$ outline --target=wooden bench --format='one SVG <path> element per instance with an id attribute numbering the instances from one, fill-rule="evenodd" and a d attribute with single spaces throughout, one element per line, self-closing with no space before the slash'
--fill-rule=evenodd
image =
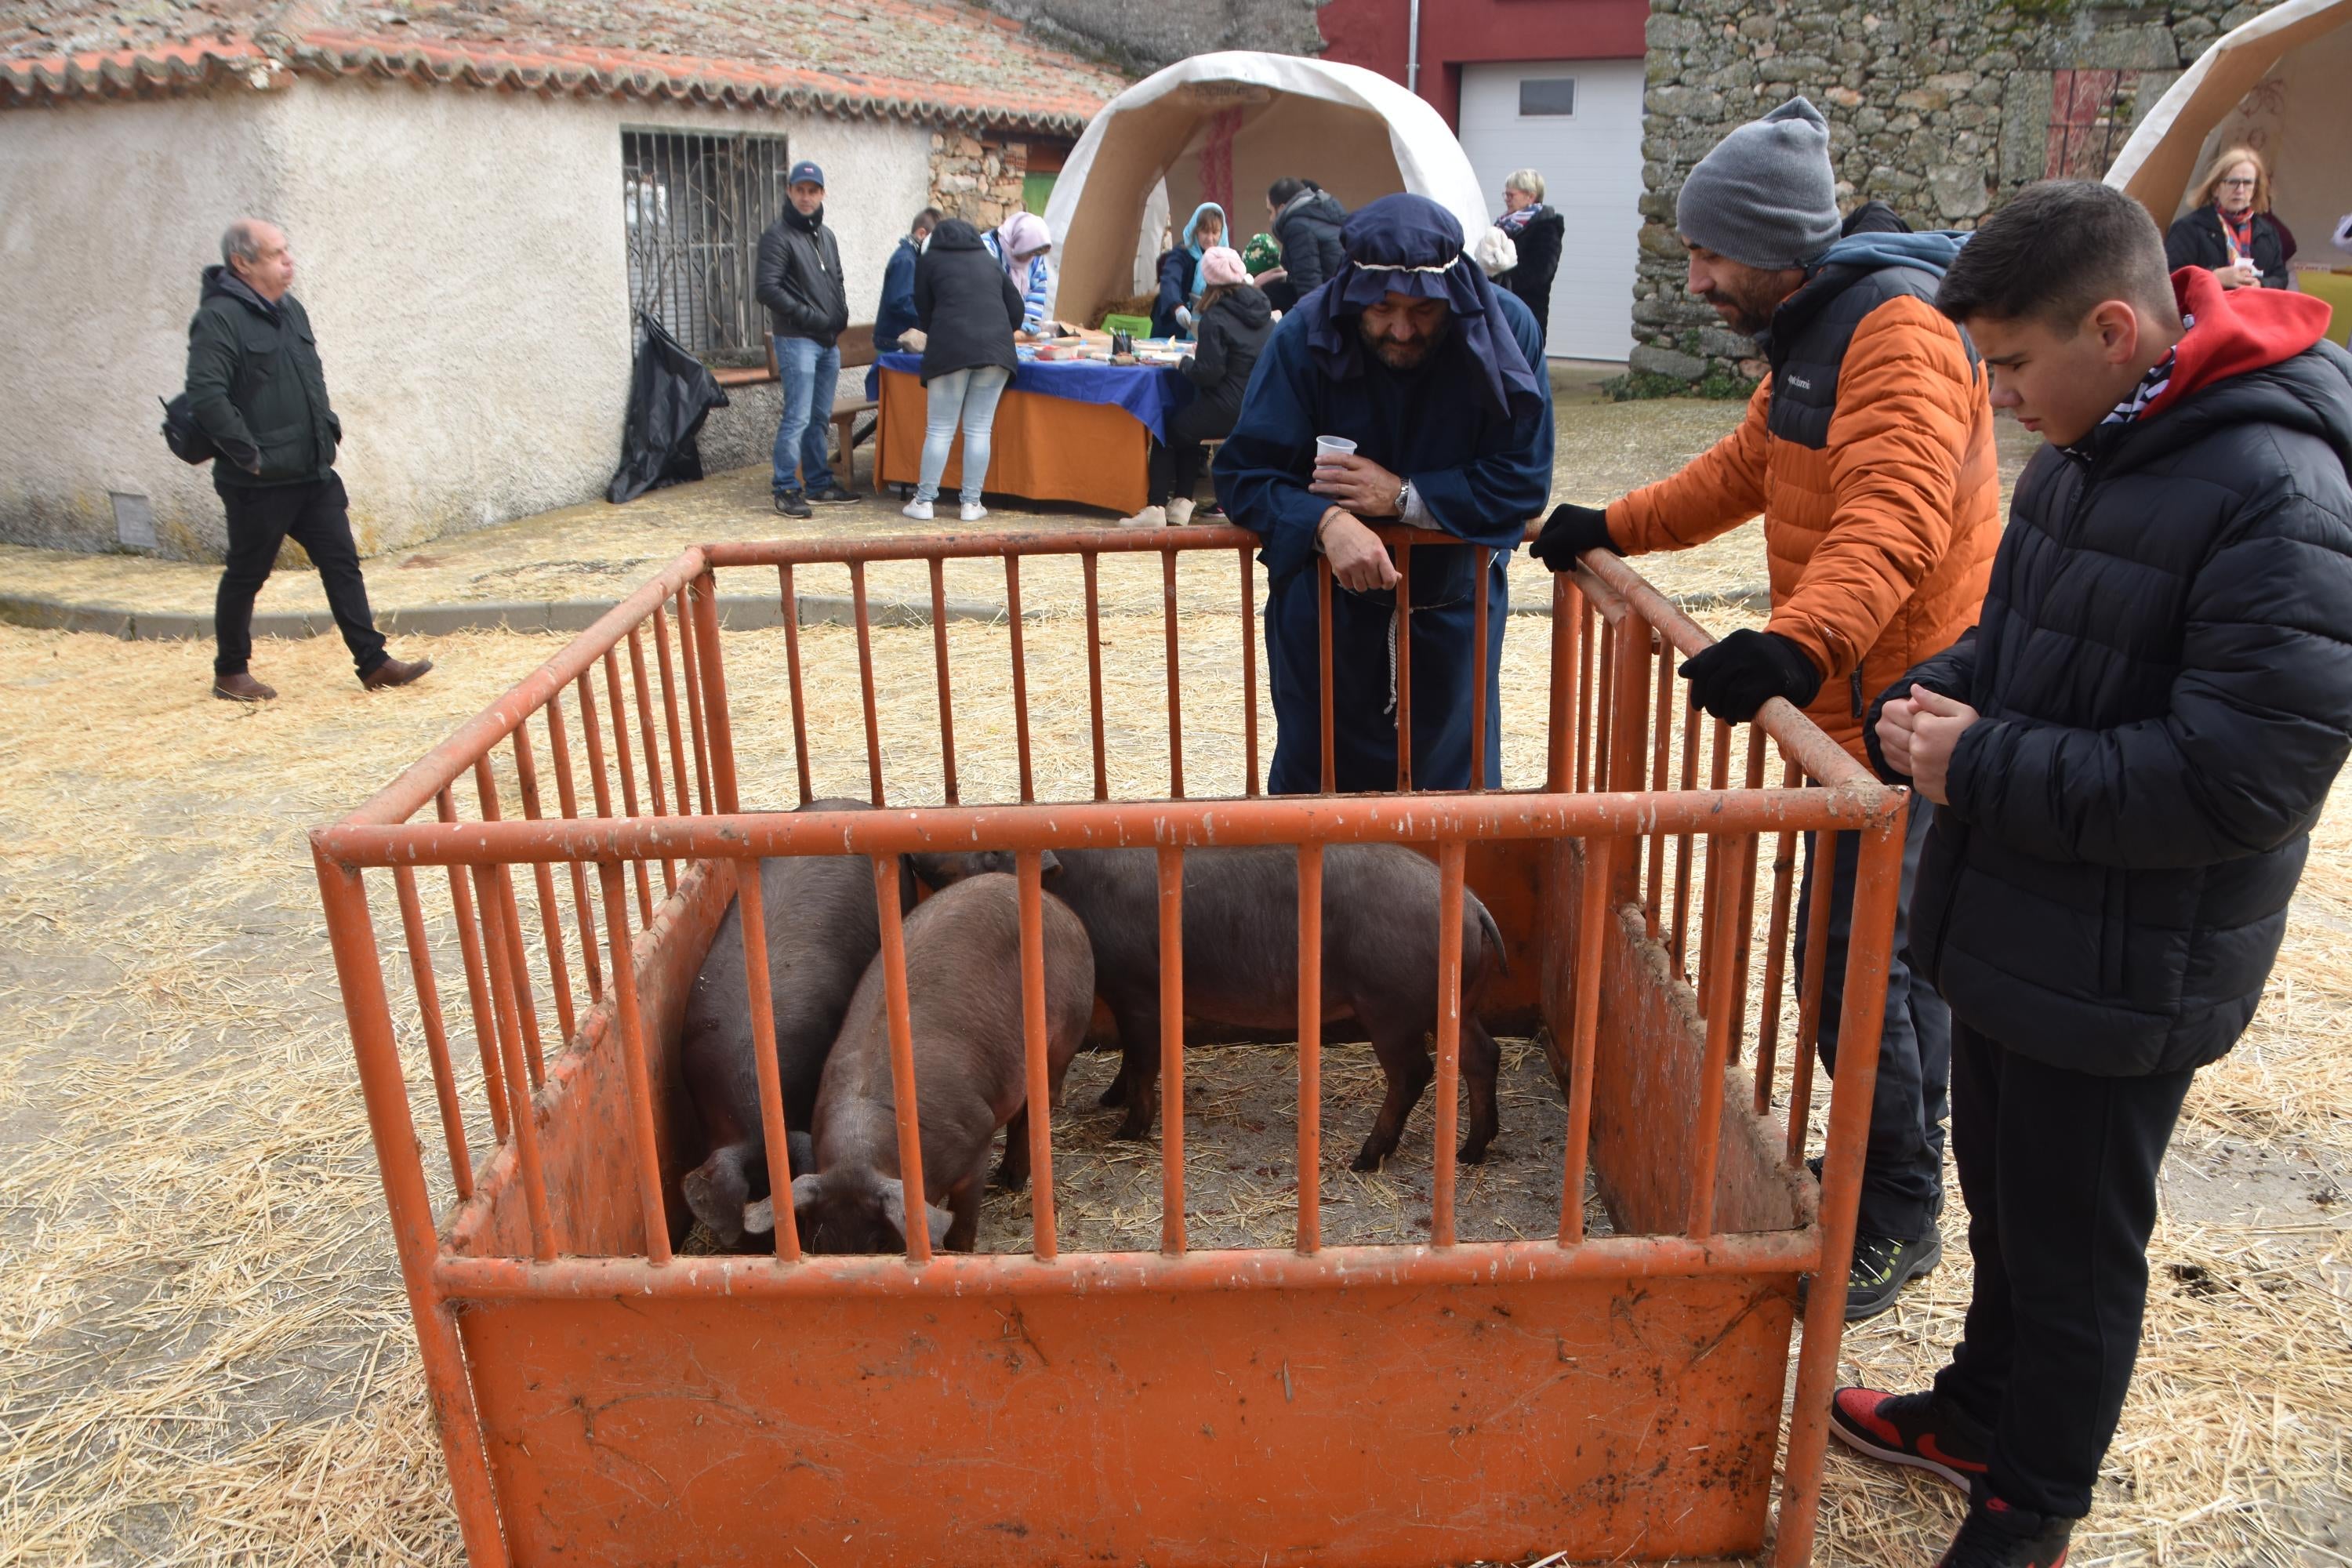
<path id="1" fill-rule="evenodd" d="M 836 398 L 831 416 L 841 483 L 854 490 L 854 447 L 875 432 L 876 426 L 869 423 L 863 434 L 856 430 L 856 422 L 860 416 L 878 413 L 878 402 L 862 397 L 845 402 Z M 848 326 L 836 342 L 843 371 L 870 367 L 877 358 L 874 324 L 868 323 Z M 721 369 L 713 374 L 722 387 L 781 381 L 772 337 L 768 342 L 766 368 L 746 367 Z"/>

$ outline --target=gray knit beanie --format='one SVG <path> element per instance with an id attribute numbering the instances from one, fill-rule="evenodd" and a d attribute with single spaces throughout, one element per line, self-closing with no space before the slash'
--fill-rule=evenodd
<path id="1" fill-rule="evenodd" d="M 1825 118 L 1801 95 L 1759 120 L 1733 130 L 1691 170 L 1676 200 L 1675 227 L 1685 241 L 1748 266 L 1777 269 L 1798 266 L 1826 249 L 1841 235 Z"/>

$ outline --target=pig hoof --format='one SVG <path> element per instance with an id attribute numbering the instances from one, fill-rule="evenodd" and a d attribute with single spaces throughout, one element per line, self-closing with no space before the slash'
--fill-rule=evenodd
<path id="1" fill-rule="evenodd" d="M 1128 1092 L 1124 1075 L 1115 1078 L 1100 1095 L 1097 1103 L 1099 1108 L 1108 1109 L 1124 1106 L 1128 1101 Z"/>
<path id="2" fill-rule="evenodd" d="M 1463 1145 L 1457 1155 L 1457 1163 L 1461 1164 L 1476 1165 L 1484 1163 L 1487 1156 L 1487 1145 L 1480 1142 Z"/>
<path id="3" fill-rule="evenodd" d="M 1151 1133 L 1151 1122 L 1148 1120 L 1138 1120 L 1130 1115 L 1111 1136 L 1116 1140 L 1129 1142 L 1148 1142 Z"/>
<path id="4" fill-rule="evenodd" d="M 1385 1156 L 1384 1152 L 1377 1152 L 1368 1146 L 1351 1162 L 1350 1170 L 1360 1173 L 1378 1172 Z"/>
<path id="5" fill-rule="evenodd" d="M 1028 1184 L 1028 1173 L 1025 1170 L 1016 1171 L 1008 1166 L 1001 1165 L 992 1177 L 992 1184 L 1004 1191 L 1017 1193 Z"/>

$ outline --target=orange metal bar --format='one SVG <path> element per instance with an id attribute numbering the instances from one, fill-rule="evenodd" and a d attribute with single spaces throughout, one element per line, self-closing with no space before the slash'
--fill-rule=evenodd
<path id="1" fill-rule="evenodd" d="M 1671 931 L 1675 974 L 1687 977 L 1691 969 L 1688 936 L 1692 893 L 1694 834 L 1687 829 L 1676 835 L 1676 845 L 1673 921 Z M 1679 784 L 1685 795 L 1696 789 L 1699 710 L 1686 705 L 1683 710 L 1682 760 Z"/>
<path id="2" fill-rule="evenodd" d="M 1029 710 L 1026 693 L 1024 638 L 1018 557 L 1007 555 L 1005 563 L 1013 691 L 1020 780 L 1020 801 L 1031 802 L 1034 796 Z"/>
<path id="3" fill-rule="evenodd" d="M 1297 1047 L 1299 1054 L 1297 1185 L 1298 1211 L 1296 1249 L 1303 1256 L 1313 1256 L 1320 1247 L 1319 1209 L 1320 1151 L 1320 1047 L 1322 1039 L 1321 978 L 1323 847 L 1309 843 L 1297 848 L 1298 994 Z"/>
<path id="4" fill-rule="evenodd" d="M 1739 837 L 1739 860 L 1737 868 L 1738 900 L 1734 942 L 1730 955 L 1732 969 L 1728 992 L 1730 1013 L 1727 1060 L 1735 1064 L 1740 1059 L 1746 1023 L 1748 966 L 1751 958 L 1759 845 L 1756 834 L 1746 834 Z M 1751 792 L 1760 789 L 1763 781 L 1765 735 L 1751 725 L 1746 732 L 1748 744 L 1745 787 Z"/>
<path id="5" fill-rule="evenodd" d="M 452 1310 L 435 1279 L 437 1237 L 392 1026 L 362 874 L 313 850 L 324 912 L 406 1293 L 416 1330 L 428 1394 L 446 1457 L 451 1498 L 469 1560 L 479 1568 L 504 1568 L 509 1562 L 487 1450 Z"/>
<path id="6" fill-rule="evenodd" d="M 687 589 L 680 588 L 676 597 L 681 669 L 687 693 L 700 812 L 707 816 L 715 811 L 704 714 L 705 710 L 699 678 L 699 662 L 694 618 L 689 612 Z"/>
<path id="7" fill-rule="evenodd" d="M 1095 799 L 1101 802 L 1110 798 L 1108 784 L 1098 582 L 1098 557 L 1090 552 L 1080 557 L 1085 584 L 1089 683 L 1089 707 Z"/>
<path id="8" fill-rule="evenodd" d="M 1630 615 L 1617 622 L 1617 648 L 1610 702 L 1614 710 L 1608 775 L 1614 789 L 1639 790 L 1643 784 L 1650 700 L 1650 675 L 1653 646 L 1660 640 L 1651 627 Z M 1612 857 L 1612 900 L 1622 903 L 1640 902 L 1640 854 L 1637 846 L 1622 857 Z"/>
<path id="9" fill-rule="evenodd" d="M 457 927 L 467 980 L 471 1016 L 483 1070 L 485 1089 L 495 1137 L 502 1143 L 508 1139 L 510 1122 L 499 1043 L 499 1034 L 494 1002 L 488 989 L 483 942 L 473 903 L 469 877 L 463 866 L 454 862 L 448 868 L 453 919 Z M 457 822 L 452 794 L 446 786 L 436 795 L 436 819 L 446 826 Z"/>
<path id="10" fill-rule="evenodd" d="M 493 998 L 503 996 L 528 1047 L 530 1087 L 535 1090 L 544 1083 L 544 1058 L 532 990 L 532 979 L 527 962 L 509 865 L 501 862 L 489 865 L 490 880 L 481 890 L 483 910 L 491 943 Z M 494 824 L 501 818 L 491 759 L 487 755 L 478 762 L 475 769 L 482 824 Z M 503 970 L 498 962 L 502 947 L 507 963 Z"/>
<path id="11" fill-rule="evenodd" d="M 1859 855 L 1839 1037 L 1840 1061 L 1832 1093 L 1821 1205 L 1822 1258 L 1807 1296 L 1786 1453 L 1773 1563 L 1776 1568 L 1796 1568 L 1810 1561 L 1817 1521 L 1830 1400 L 1834 1387 L 1868 1126 L 1879 1055 L 1880 1035 L 1900 879 L 1906 798 L 1888 820 L 1865 832 Z M 1816 905 L 1829 903 L 1828 877 L 1816 881 Z"/>
<path id="12" fill-rule="evenodd" d="M 1609 889 L 1617 840 L 1606 837 L 1583 840 L 1584 868 L 1578 921 L 1574 980 L 1570 1077 L 1559 1242 L 1564 1247 L 1580 1247 L 1586 1242 L 1583 1194 L 1589 1154 L 1591 1093 Z"/>
<path id="13" fill-rule="evenodd" d="M 1618 705 L 1613 697 L 1617 687 L 1614 668 L 1622 634 L 1619 626 L 1603 619 L 1600 627 L 1597 679 L 1591 688 L 1589 711 L 1598 727 L 1592 741 L 1591 778 L 1594 791 L 1606 791 L 1621 786 L 1610 771 L 1612 758 L 1612 733 Z"/>
<path id="14" fill-rule="evenodd" d="M 1760 1117 L 1768 1112 L 1775 1072 L 1790 942 L 1790 921 L 1796 837 L 1795 831 L 1785 829 L 1776 836 L 1773 871 L 1773 893 L 1768 922 L 1768 950 L 1758 1054 L 1755 1069 L 1755 1113 Z M 1801 777 L 1792 761 L 1784 766 L 1783 788 L 1797 788 Z"/>
<path id="15" fill-rule="evenodd" d="M 1728 951 L 1738 939 L 1734 927 L 1744 902 L 1728 888 L 1743 851 L 1736 839 L 1727 850 L 1724 836 L 1714 836 L 1708 845 L 1709 867 L 1722 866 L 1722 875 L 1712 880 L 1706 919 L 1714 932 L 1709 942 L 1716 953 L 1715 987 L 1705 1005 L 1705 1043 L 1700 1075 L 1687 1234 L 1696 1237 L 1712 1234 L 1727 1068 L 1742 999 L 1735 991 L 1737 969 Z"/>
<path id="16" fill-rule="evenodd" d="M 608 647 L 604 659 L 615 759 L 620 779 L 624 818 L 636 820 L 639 813 L 634 770 L 626 731 L 626 710 L 615 652 Z M 650 925 L 653 905 L 647 865 L 645 859 L 637 857 L 635 865 L 640 921 Z M 610 816 L 604 801 L 600 799 L 600 816 Z"/>
<path id="17" fill-rule="evenodd" d="M 1157 856 L 1159 917 L 1163 1207 L 1162 1251 L 1178 1256 L 1186 1250 L 1183 1157 L 1184 1141 L 1183 984 L 1182 952 L 1182 850 L 1162 847 Z"/>
<path id="18" fill-rule="evenodd" d="M 485 918 L 485 945 L 502 1072 L 519 1167 L 525 1190 L 526 1208 L 534 1255 L 543 1261 L 555 1258 L 556 1245 L 540 1153 L 532 1076 L 526 1063 L 512 1012 L 510 981 L 507 970 L 509 949 L 495 912 L 498 905 L 496 868 L 478 865 L 472 869 L 478 900 Z"/>
<path id="19" fill-rule="evenodd" d="M 1576 789 L 1579 794 L 1605 784 L 1595 784 L 1593 758 L 1599 748 L 1599 727 L 1606 723 L 1605 708 L 1597 718 L 1593 700 L 1596 685 L 1595 658 L 1605 659 L 1606 653 L 1595 633 L 1596 611 L 1591 599 L 1580 591 L 1578 607 L 1579 636 L 1576 640 L 1578 653 L 1576 711 L 1578 724 L 1574 731 Z"/>
<path id="20" fill-rule="evenodd" d="M 473 1179 L 463 1121 L 415 876 L 409 868 L 402 866 L 394 871 L 414 984 L 422 1020 L 455 1190 L 461 1202 L 473 1194 Z"/>
<path id="21" fill-rule="evenodd" d="M 1672 647 L 1662 643 L 1658 657 L 1657 692 L 1654 721 L 1654 748 L 1649 788 L 1661 794 L 1666 787 L 1672 741 L 1674 664 L 1675 657 Z M 1652 939 L 1660 937 L 1667 837 L 1661 830 L 1650 836 L 1648 854 L 1648 874 L 1644 901 L 1645 927 Z"/>
<path id="22" fill-rule="evenodd" d="M 1177 557 L 1172 550 L 1163 554 L 1163 611 L 1166 682 L 1168 687 L 1170 752 L 1170 795 L 1174 800 L 1184 798 L 1180 634 L 1178 621 Z"/>
<path id="23" fill-rule="evenodd" d="M 853 563 L 849 565 L 871 803 L 877 809 L 885 805 L 885 787 L 878 734 L 878 721 L 868 602 L 863 563 Z"/>
<path id="24" fill-rule="evenodd" d="M 787 563 L 779 566 L 782 618 L 784 626 L 794 742 L 794 752 L 800 803 L 805 805 L 813 797 L 803 676 L 797 604 L 793 566 Z"/>
<path id="25" fill-rule="evenodd" d="M 560 690 L 550 696 L 545 713 L 552 766 L 557 777 L 562 816 L 568 820 L 577 820 L 580 812 Z M 574 860 L 569 866 L 583 964 L 592 1003 L 603 997 L 603 977 L 583 866 Z"/>
<path id="26" fill-rule="evenodd" d="M 1057 1251 L 1052 1153 L 1052 1090 L 1048 1058 L 1043 920 L 1042 855 L 1032 850 L 1016 856 L 1018 888 L 1024 1041 L 1025 1109 L 1033 1197 L 1033 1252 L 1037 1260 L 1051 1262 Z"/>
<path id="27" fill-rule="evenodd" d="M 667 604 L 650 617 L 656 648 L 656 669 L 659 681 L 666 721 L 671 771 L 673 804 L 676 816 L 691 815 L 689 776 L 678 709 L 673 647 L 668 630 L 668 607 Z"/>
<path id="28" fill-rule="evenodd" d="M 1439 1003 L 1435 1032 L 1436 1082 L 1432 1224 L 1432 1245 L 1442 1247 L 1454 1246 L 1456 1238 L 1455 1193 L 1460 1090 L 1460 1042 L 1462 1003 L 1462 931 L 1465 846 L 1460 839 L 1444 841 L 1439 849 L 1441 891 L 1438 968 Z"/>
<path id="29" fill-rule="evenodd" d="M 1719 835 L 1708 837 L 1704 879 L 1705 907 L 1701 921 L 1700 952 L 1696 984 L 1703 1011 L 1714 994 L 1715 967 L 1724 954 L 1719 942 L 1726 933 L 1718 919 L 1718 900 L 1727 895 L 1721 857 L 1722 841 Z M 1709 790 L 1719 795 L 1727 789 L 1729 749 L 1729 727 L 1720 720 L 1708 719 L 1713 741 Z"/>
<path id="30" fill-rule="evenodd" d="M 1705 1243 L 1675 1237 L 1602 1237 L 1565 1250 L 1552 1241 L 1470 1244 L 1448 1249 L 1327 1246 L 1310 1257 L 1278 1248 L 1190 1251 L 1179 1258 L 1161 1253 L 1071 1253 L 1050 1268 L 1007 1268 L 1002 1256 L 941 1254 L 918 1268 L 890 1256 L 809 1257 L 789 1270 L 759 1258 L 698 1258 L 657 1269 L 639 1259 L 577 1258 L 539 1267 L 516 1259 L 445 1256 L 434 1269 L 435 1284 L 453 1300 L 830 1300 L 971 1295 L 1026 1297 L 1125 1291 L 1191 1294 L 1244 1289 L 1307 1290 L 1586 1280 L 1693 1279 L 1727 1276 L 1793 1278 L 1816 1267 L 1821 1253 L 1815 1231 L 1807 1228 L 1716 1237 Z"/>
<path id="31" fill-rule="evenodd" d="M 1813 881 L 1809 914 L 1807 950 L 1800 986 L 1800 1016 L 1796 1038 L 1792 1041 L 1791 1086 L 1788 1120 L 1787 1158 L 1792 1166 L 1801 1160 L 1807 1142 L 1811 1100 L 1832 912 L 1831 888 L 1838 837 L 1833 832 L 1819 831 L 1813 836 L 1807 866 Z"/>
<path id="32" fill-rule="evenodd" d="M 671 815 L 665 787 L 656 728 L 651 702 L 641 629 L 633 627 L 628 634 L 627 645 L 648 799 L 656 818 Z M 677 882 L 676 860 L 666 857 L 662 863 L 665 895 L 675 894 Z"/>
<path id="33" fill-rule="evenodd" d="M 670 1261 L 671 1249 L 655 1127 L 655 1111 L 628 928 L 625 882 L 619 862 L 600 862 L 614 990 L 614 1015 L 617 1019 L 625 1080 L 631 1109 L 631 1142 L 640 1204 L 646 1234 L 647 1258 L 657 1266 Z M 789 1183 L 777 1194 L 780 1205 L 789 1207 Z M 756 873 L 745 882 L 756 884 Z"/>
<path id="34" fill-rule="evenodd" d="M 533 865 L 533 877 L 540 907 L 545 952 L 562 1042 L 575 1038 L 576 1024 L 572 989 L 564 951 L 562 926 L 551 865 L 542 862 Z M 518 726 L 510 738 L 514 750 L 519 790 L 527 820 L 542 818 L 541 800 L 528 725 Z"/>
<path id="35" fill-rule="evenodd" d="M 944 801 L 954 805 L 960 798 L 955 760 L 951 689 L 942 561 L 935 557 L 929 563 L 931 613 L 940 717 Z"/>
<path id="36" fill-rule="evenodd" d="M 1566 792 L 1571 785 L 1575 766 L 1570 754 L 1576 744 L 1573 672 L 1577 664 L 1580 596 L 1571 602 L 1572 585 L 1569 574 L 1555 574 L 1552 582 L 1551 632 L 1546 791 L 1556 794 Z"/>
<path id="37" fill-rule="evenodd" d="M 929 1262 L 932 1255 L 929 1226 L 924 1218 L 928 1195 L 924 1179 L 901 912 L 898 863 L 894 857 L 877 856 L 873 858 L 873 877 L 880 930 L 880 945 L 901 1180 L 908 1220 L 905 1234 L 908 1262 L 918 1265 Z"/>
<path id="38" fill-rule="evenodd" d="M 1255 797 L 1260 792 L 1256 660 L 1255 590 L 1253 551 L 1245 546 L 1238 552 L 1241 595 L 1241 647 L 1243 671 L 1242 689 L 1244 738 L 1244 795 Z"/>
<path id="39" fill-rule="evenodd" d="M 1412 767 L 1412 730 L 1411 699 L 1411 663 L 1412 647 L 1410 587 L 1411 545 L 1401 543 L 1392 547 L 1398 579 L 1394 591 L 1392 692 L 1397 762 L 1397 793 L 1409 793 L 1414 788 Z M 1483 668 L 1483 660 L 1475 660 L 1473 668 Z"/>
<path id="40" fill-rule="evenodd" d="M 1482 545 L 1472 549 L 1476 573 L 1474 603 L 1472 730 L 1468 789 L 1474 793 L 1486 789 L 1486 737 L 1489 696 L 1486 657 L 1490 629 L 1490 565 L 1493 552 Z"/>
<path id="41" fill-rule="evenodd" d="M 736 884 L 756 1081 L 774 1216 L 777 1256 L 787 1262 L 800 1258 L 801 1246 L 790 1195 L 793 1177 L 788 1151 L 788 1132 L 782 1103 L 772 1004 L 772 978 L 769 964 L 761 879 L 756 861 L 740 866 Z"/>
<path id="42" fill-rule="evenodd" d="M 1332 574 L 1328 558 L 1318 554 L 1317 560 L 1318 607 L 1318 686 L 1321 791 L 1327 795 L 1337 791 L 1333 694 L 1334 665 L 1332 622 Z"/>

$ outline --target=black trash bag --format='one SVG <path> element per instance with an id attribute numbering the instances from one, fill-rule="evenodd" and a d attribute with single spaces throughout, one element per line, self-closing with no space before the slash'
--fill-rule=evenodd
<path id="1" fill-rule="evenodd" d="M 642 333 L 635 360 L 621 463 L 608 485 L 607 499 L 614 504 L 628 501 L 650 489 L 704 478 L 697 437 L 709 412 L 730 402 L 709 370 L 685 349 L 650 315 L 639 312 Z"/>

